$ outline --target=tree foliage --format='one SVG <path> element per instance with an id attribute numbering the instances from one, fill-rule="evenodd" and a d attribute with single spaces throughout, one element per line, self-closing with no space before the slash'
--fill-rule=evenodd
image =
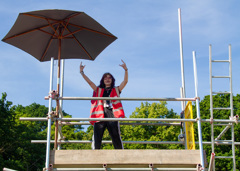
<path id="1" fill-rule="evenodd" d="M 122 135 L 122 139 L 125 141 L 178 141 L 178 136 L 180 133 L 180 127 L 178 126 L 169 126 L 163 125 L 165 126 L 147 125 L 127 125 L 122 127 L 121 131 Z M 151 104 L 147 102 L 143 103 L 141 103 L 141 106 L 136 108 L 136 109 L 129 118 L 179 118 L 179 116 L 171 110 L 168 110 L 166 106 L 167 102 L 153 103 Z M 124 144 L 124 148 L 127 149 L 174 149 L 183 148 L 182 145 L 168 144 Z M 142 123 L 146 123 L 149 121 L 145 121 Z"/>
<path id="2" fill-rule="evenodd" d="M 35 144 L 31 143 L 31 140 L 45 140 L 47 133 L 47 122 L 37 121 L 20 121 L 19 118 L 22 117 L 47 117 L 48 108 L 43 105 L 33 103 L 30 105 L 25 107 L 21 105 L 13 106 L 11 102 L 6 100 L 7 94 L 3 92 L 0 102 L 0 153 L 0 169 L 5 167 L 22 171 L 28 170 L 31 171 L 42 170 L 45 166 L 46 144 Z M 67 140 L 76 139 L 82 139 L 84 133 L 81 126 L 75 126 L 65 125 L 62 129 L 63 133 Z M 75 145 L 66 144 L 62 145 L 63 149 L 72 149 Z M 55 127 L 53 122 L 51 134 L 51 138 L 54 139 L 54 131 Z M 63 111 L 64 117 L 72 117 L 69 115 Z"/>
<path id="3" fill-rule="evenodd" d="M 3 168 L 4 164 L 7 166 L 15 165 L 14 164 L 18 162 L 14 160 L 15 148 L 11 148 L 14 147 L 12 146 L 16 144 L 15 137 L 17 137 L 17 128 L 15 125 L 15 114 L 13 108 L 11 108 L 12 102 L 6 100 L 7 93 L 3 93 L 0 102 L 0 169 Z"/>

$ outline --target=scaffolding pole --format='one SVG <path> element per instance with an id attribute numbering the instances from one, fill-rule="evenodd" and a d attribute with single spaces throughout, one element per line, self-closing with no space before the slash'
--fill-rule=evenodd
<path id="1" fill-rule="evenodd" d="M 230 64 L 229 68 L 230 84 L 230 93 L 231 91 L 230 98 L 230 102 L 231 114 L 231 118 L 235 117 L 233 115 L 233 97 L 232 82 L 232 59 L 231 44 L 229 46 L 229 63 L 230 61 L 229 66 Z M 236 170 L 236 166 L 235 153 L 235 146 L 233 142 L 232 144 L 232 149 L 233 165 L 233 170 Z M 232 142 L 236 141 L 235 140 L 234 129 L 234 124 L 231 125 L 231 126 Z"/>
<path id="2" fill-rule="evenodd" d="M 51 120 L 52 104 L 52 99 L 50 96 L 49 100 L 49 104 L 48 115 L 47 119 L 48 123 L 47 134 L 47 141 L 46 156 L 46 160 L 45 167 L 48 171 L 49 165 L 50 152 L 50 148 L 51 132 Z M 49 92 L 52 92 L 53 88 L 53 76 L 54 62 L 54 58 L 51 58 L 51 62 L 50 75 L 50 85 Z"/>
<path id="3" fill-rule="evenodd" d="M 181 10 L 182 9 L 178 8 L 178 13 L 179 29 L 179 38 L 180 52 L 180 56 L 181 68 L 181 72 L 182 88 L 182 94 L 184 99 L 186 97 L 185 88 L 185 83 L 184 72 L 184 68 L 183 53 L 183 47 L 182 34 L 182 30 L 181 15 Z M 182 105 L 183 109 L 182 109 L 183 111 L 185 107 L 185 103 L 183 102 L 182 102 Z"/>
<path id="4" fill-rule="evenodd" d="M 125 144 L 156 144 L 180 144 L 184 145 L 184 142 L 178 141 L 121 141 Z M 62 144 L 65 143 L 81 143 L 85 144 L 88 143 L 92 143 L 92 140 L 60 140 L 62 141 L 57 142 Z M 233 142 L 224 140 L 222 141 L 215 142 L 215 144 L 220 145 L 232 145 L 232 143 Z M 47 141 L 45 140 L 31 140 L 31 143 L 47 143 Z M 108 144 L 112 143 L 112 141 L 104 140 L 103 139 L 102 143 Z M 211 145 L 211 144 L 210 140 L 209 142 L 206 141 L 201 143 L 204 145 Z M 234 145 L 240 145 L 240 142 L 234 142 Z M 49 141 L 52 143 L 54 143 L 54 140 Z M 196 144 L 200 144 L 199 143 L 198 141 L 194 143 L 196 143 Z"/>
<path id="5" fill-rule="evenodd" d="M 200 108 L 199 104 L 199 100 L 197 97 L 196 102 L 197 118 L 199 118 L 198 122 L 197 120 L 198 127 L 198 131 L 199 145 L 200 155 L 202 168 L 204 169 L 205 168 L 204 159 L 204 155 L 202 141 L 202 136 L 201 123 Z M 194 50 L 193 53 L 193 60 L 194 74 L 195 90 L 195 96 L 198 97 L 198 86 L 197 71 L 196 58 L 196 54 Z"/>
<path id="6" fill-rule="evenodd" d="M 61 98 L 63 96 L 63 92 L 64 78 L 64 67 L 65 61 L 63 58 L 61 61 L 61 74 L 60 89 L 60 94 Z M 63 112 L 62 114 L 63 104 L 63 100 L 60 100 L 59 103 L 59 118 L 63 118 Z M 62 139 L 63 139 L 62 130 L 61 132 L 62 128 L 62 127 L 59 123 L 58 130 L 58 141 Z M 61 149 L 61 145 L 59 144 L 57 144 L 57 149 L 59 150 Z"/>
<path id="7" fill-rule="evenodd" d="M 125 97 L 56 97 L 53 99 L 58 100 L 118 100 L 135 101 L 196 101 L 196 98 L 133 98 L 129 97 L 131 98 Z M 46 95 L 45 100 L 47 100 L 50 98 L 47 96 Z"/>
<path id="8" fill-rule="evenodd" d="M 231 126 L 231 124 L 229 124 L 229 125 L 225 127 L 221 133 L 217 136 L 218 137 L 214 139 L 216 140 L 219 140 L 228 130 Z"/>
<path id="9" fill-rule="evenodd" d="M 162 122 L 152 123 L 142 123 L 136 122 L 134 123 L 130 122 L 132 123 L 127 123 L 119 122 L 120 125 L 149 125 L 156 126 L 154 125 L 163 126 L 181 126 L 181 123 L 166 123 Z M 58 124 L 63 125 L 92 125 L 88 122 L 61 122 Z"/>
<path id="10" fill-rule="evenodd" d="M 201 119 L 197 118 L 193 119 L 184 119 L 166 118 L 52 118 L 53 121 L 57 120 L 62 121 L 139 121 L 137 122 L 146 121 L 159 122 L 163 121 L 168 122 L 198 122 L 199 120 L 202 122 L 212 122 L 229 123 L 236 123 L 236 121 L 235 120 L 221 119 L 213 119 L 215 120 L 207 119 Z M 19 120 L 24 121 L 47 121 L 48 119 L 49 118 L 41 117 L 20 117 Z"/>
<path id="11" fill-rule="evenodd" d="M 52 170 L 57 171 L 154 171 L 152 170 L 157 171 L 167 171 L 165 170 L 171 171 L 175 171 L 177 170 L 182 171 L 180 170 L 185 171 L 196 171 L 196 168 L 55 168 Z"/>

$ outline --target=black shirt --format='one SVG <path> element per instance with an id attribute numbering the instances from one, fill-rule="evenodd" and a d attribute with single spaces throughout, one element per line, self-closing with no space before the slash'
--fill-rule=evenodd
<path id="1" fill-rule="evenodd" d="M 106 100 L 107 105 L 109 105 L 109 107 L 104 107 L 104 117 L 107 118 L 114 118 L 114 117 L 111 106 L 110 100 Z M 104 90 L 103 97 L 109 97 L 111 93 L 112 89 L 113 88 L 105 88 Z"/>
<path id="2" fill-rule="evenodd" d="M 113 88 L 105 88 L 104 90 L 103 97 L 109 97 L 111 93 L 112 89 Z M 106 102 L 109 106 L 110 104 L 110 100 L 106 100 Z"/>

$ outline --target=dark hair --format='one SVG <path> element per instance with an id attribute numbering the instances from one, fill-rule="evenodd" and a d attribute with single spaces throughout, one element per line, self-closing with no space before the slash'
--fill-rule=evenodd
<path id="1" fill-rule="evenodd" d="M 113 74 L 106 72 L 108 73 L 104 73 L 100 81 L 100 85 L 97 87 L 104 88 L 105 88 L 104 79 L 107 75 L 110 75 L 112 77 L 112 81 L 111 88 L 115 87 L 115 78 L 111 75 Z"/>

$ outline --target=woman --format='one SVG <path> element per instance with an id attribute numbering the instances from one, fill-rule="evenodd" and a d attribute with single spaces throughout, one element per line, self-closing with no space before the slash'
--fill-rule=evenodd
<path id="1" fill-rule="evenodd" d="M 80 72 L 83 77 L 93 90 L 93 97 L 119 97 L 119 95 L 122 91 L 126 85 L 128 81 L 128 69 L 124 61 L 122 60 L 123 64 L 120 65 L 125 71 L 124 79 L 122 83 L 117 87 L 115 87 L 115 80 L 113 76 L 109 73 L 106 73 L 103 75 L 99 86 L 96 86 L 84 73 L 85 64 L 83 67 L 82 62 L 81 61 L 80 68 Z M 103 134 L 106 128 L 107 128 L 112 139 L 113 145 L 115 149 L 123 149 L 123 146 L 120 134 L 120 129 L 119 122 L 117 121 L 104 121 L 102 122 L 94 121 L 89 122 L 94 126 L 94 131 L 93 138 L 92 149 L 100 149 L 101 147 L 102 140 Z M 125 117 L 121 102 L 118 100 L 95 100 L 91 101 L 92 105 L 91 106 L 91 112 L 90 118 L 123 118 Z"/>

